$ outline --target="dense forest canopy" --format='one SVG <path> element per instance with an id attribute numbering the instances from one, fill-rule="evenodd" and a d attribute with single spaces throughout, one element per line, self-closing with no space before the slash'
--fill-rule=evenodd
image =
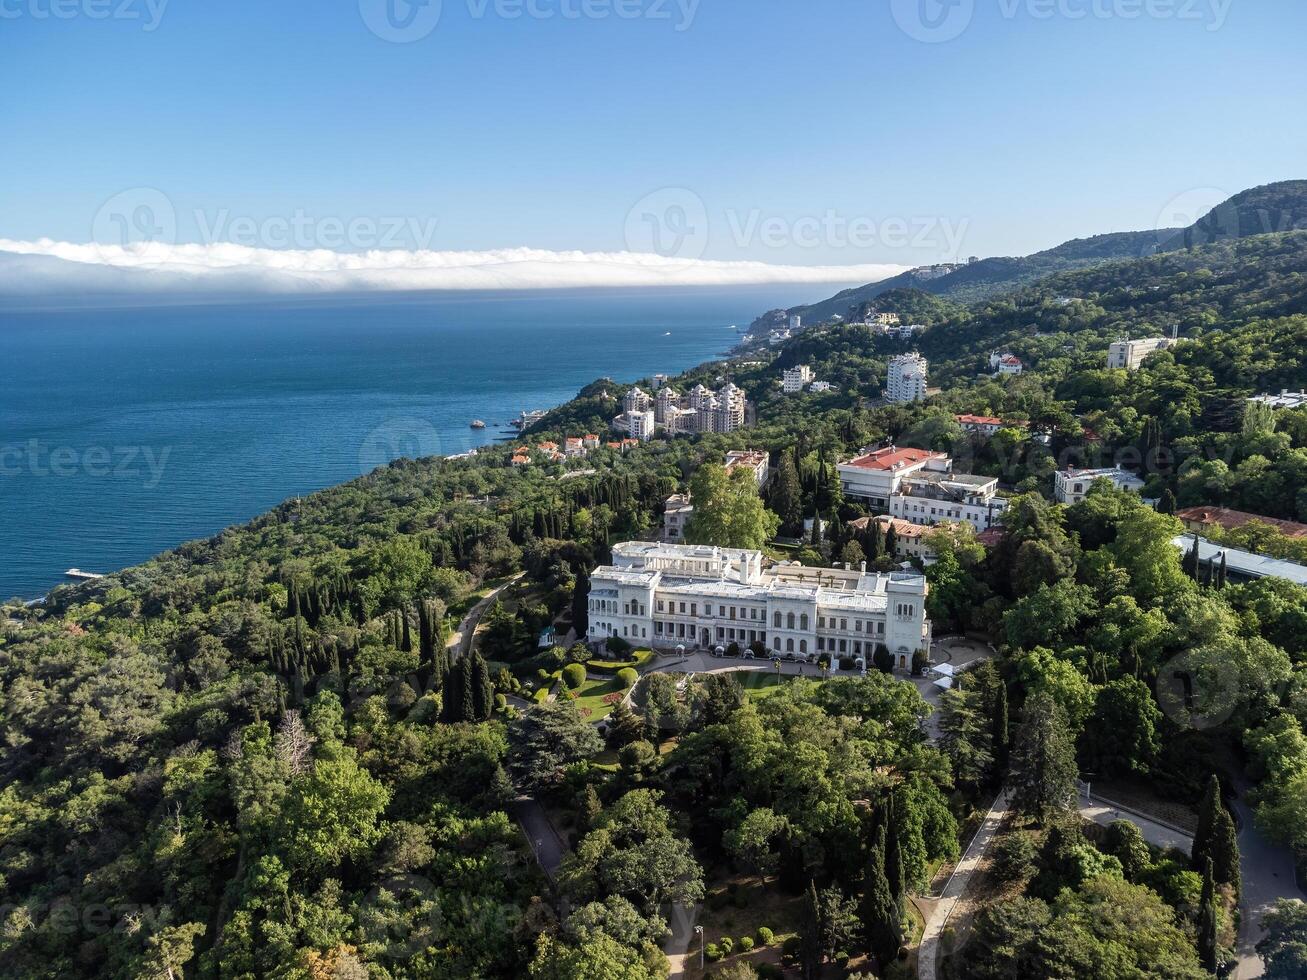
<path id="1" fill-rule="evenodd" d="M 1058 275 L 968 307 L 898 293 L 893 301 L 931 317 L 918 343 L 942 392 L 922 404 L 885 406 L 877 398 L 888 358 L 907 347 L 850 325 L 809 328 L 754 367 L 755 355 L 701 366 L 672 381 L 679 389 L 731 377 L 757 405 L 758 424 L 746 431 L 595 450 L 586 461 L 510 466 L 507 446 L 465 460 L 403 460 L 93 583 L 58 588 L 38 607 L 9 604 L 0 649 L 0 894 L 0 972 L 15 977 L 658 977 L 667 971 L 660 949 L 677 908 L 707 901 L 723 869 L 769 883 L 800 909 L 786 957 L 804 969 L 856 953 L 883 967 L 896 961 L 906 908 L 1009 773 L 1030 835 L 1006 857 L 1024 895 L 988 910 L 955 965 L 961 976 L 1141 976 L 1161 962 L 1168 977 L 1200 976 L 1229 938 L 1238 881 L 1222 851 L 1220 794 L 1209 791 L 1211 772 L 1247 774 L 1261 827 L 1279 841 L 1307 850 L 1307 590 L 1273 579 L 1237 586 L 1173 548 L 1176 504 L 1225 504 L 1270 517 L 1307 520 L 1307 413 L 1248 410 L 1249 394 L 1307 385 L 1307 232 L 1244 237 Z M 936 540 L 940 560 L 927 570 L 935 631 L 976 630 L 994 638 L 999 656 L 942 701 L 934 737 L 917 688 L 886 673 L 795 682 L 762 699 L 749 698 L 733 675 L 712 675 L 681 690 L 670 675 L 646 668 L 629 702 L 619 692 L 602 739 L 578 689 L 592 672 L 650 664 L 616 648 L 610 665 L 583 647 L 538 648 L 542 628 L 584 626 L 587 574 L 616 541 L 650 533 L 669 494 L 697 485 L 705 505 L 694 532 L 712 541 L 724 507 L 748 516 L 750 535 L 792 534 L 808 516 L 827 520 L 790 556 L 812 565 L 862 560 L 890 568 L 884 537 L 848 528 L 865 510 L 842 497 L 834 465 L 849 452 L 889 441 L 949 450 L 962 468 L 997 475 L 1011 500 L 1003 543 L 987 552 L 965 534 Z M 1123 831 L 1092 841 L 1063 821 L 1068 782 L 1080 771 L 1147 779 L 1158 791 L 1212 815 L 1198 856 L 1156 852 Z M 1050 471 L 1068 460 L 1133 462 L 1159 508 L 1101 485 L 1073 508 L 1050 503 Z M 602 379 L 547 416 L 524 441 L 604 431 L 626 386 Z M 572 821 L 556 882 L 540 870 L 514 819 L 524 793 Z M 1103 367 L 1108 342 L 1177 330 L 1185 341 L 1128 374 Z M 760 500 L 713 468 L 732 447 L 769 450 L 774 474 Z M 501 585 L 474 653 L 446 642 L 464 614 Z M 776 384 L 781 368 L 808 362 L 837 391 L 784 397 Z M 994 414 L 1012 424 L 986 440 L 962 432 L 959 412 Z M 991 350 L 1014 351 L 1029 370 L 1003 381 L 987 373 Z M 1290 945 L 1301 923 L 1285 912 L 1275 942 Z M 1178 698 L 1172 680 L 1182 672 L 1193 687 Z"/>

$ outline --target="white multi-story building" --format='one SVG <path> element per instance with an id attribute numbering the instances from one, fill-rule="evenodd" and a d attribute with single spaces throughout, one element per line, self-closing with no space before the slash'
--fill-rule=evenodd
<path id="1" fill-rule="evenodd" d="M 1180 342 L 1176 337 L 1156 337 L 1134 340 L 1123 338 L 1109 345 L 1107 364 L 1108 369 L 1138 370 L 1145 358 L 1156 351 L 1167 349 Z"/>
<path id="2" fill-rule="evenodd" d="M 623 396 L 623 411 L 629 415 L 643 412 L 651 408 L 652 398 L 638 386 L 634 386 Z"/>
<path id="3" fill-rule="evenodd" d="M 769 472 L 769 454 L 763 450 L 735 450 L 727 452 L 725 460 L 725 467 L 728 473 L 738 469 L 744 469 L 751 472 L 757 485 L 760 490 L 765 486 Z"/>
<path id="4" fill-rule="evenodd" d="M 802 326 L 802 317 L 799 315 L 791 315 L 788 320 L 788 326 L 790 331 L 793 332 L 801 330 Z"/>
<path id="5" fill-rule="evenodd" d="M 1117 488 L 1140 493 L 1146 482 L 1133 473 L 1118 467 L 1112 468 L 1086 469 L 1070 468 L 1056 472 L 1054 489 L 1056 498 L 1060 503 L 1071 505 L 1083 501 L 1096 480 L 1102 479 L 1109 480 Z"/>
<path id="6" fill-rule="evenodd" d="M 890 360 L 885 398 L 891 402 L 909 402 L 923 400 L 926 396 L 928 369 L 928 361 L 918 353 L 914 352 L 910 354 L 897 356 Z"/>
<path id="7" fill-rule="evenodd" d="M 689 494 L 673 494 L 665 502 L 662 540 L 669 543 L 681 543 L 684 539 L 685 531 L 694 510 Z"/>
<path id="8" fill-rule="evenodd" d="M 653 437 L 656 427 L 655 416 L 653 410 L 645 410 L 627 413 L 629 438 L 641 441 L 647 441 Z"/>
<path id="9" fill-rule="evenodd" d="M 782 376 L 782 389 L 784 393 L 789 394 L 801 392 L 803 388 L 815 379 L 815 375 L 809 365 L 798 365 L 793 367 L 785 369 Z"/>
<path id="10" fill-rule="evenodd" d="M 945 521 L 968 522 L 980 533 L 999 523 L 1008 506 L 1006 499 L 997 495 L 998 478 L 954 473 L 951 460 L 946 454 L 911 448 L 901 449 L 892 446 L 862 454 L 837 466 L 845 498 L 868 504 L 877 511 L 918 524 L 932 525 Z"/>
<path id="11" fill-rule="evenodd" d="M 1020 359 L 1010 353 L 999 356 L 996 362 L 991 362 L 999 377 L 1020 375 L 1024 369 L 1024 364 Z"/>
<path id="12" fill-rule="evenodd" d="M 654 404 L 655 418 L 657 423 L 662 424 L 666 423 L 669 410 L 678 408 L 680 404 L 680 398 L 675 389 L 668 386 L 659 388 Z"/>
<path id="13" fill-rule="evenodd" d="M 826 381 L 813 381 L 809 387 L 810 393 L 827 393 L 835 390 L 835 386 L 831 383 Z"/>
<path id="14" fill-rule="evenodd" d="M 1282 389 L 1278 395 L 1266 394 L 1248 398 L 1247 402 L 1265 404 L 1276 409 L 1293 409 L 1307 407 L 1307 390 L 1302 390 L 1298 392 L 1292 392 L 1287 389 Z"/>
<path id="15" fill-rule="evenodd" d="M 595 569 L 590 578 L 588 639 L 595 644 L 613 636 L 659 649 L 699 649 L 722 653 L 734 642 L 743 651 L 759 643 L 769 655 L 812 662 L 826 655 L 836 667 L 841 657 L 861 660 L 864 667 L 881 644 L 893 655 L 896 667 L 909 668 L 914 651 L 929 649 L 932 629 L 924 611 L 928 587 L 924 576 L 898 573 L 888 574 L 860 570 L 811 568 L 788 564 L 769 565 L 761 552 L 646 542 L 626 542 L 613 547 L 613 564 Z"/>

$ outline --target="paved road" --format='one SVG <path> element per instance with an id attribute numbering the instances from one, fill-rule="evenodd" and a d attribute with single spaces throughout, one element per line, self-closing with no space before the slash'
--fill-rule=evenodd
<path id="1" fill-rule="evenodd" d="M 995 834 L 1007 819 L 1012 793 L 1011 788 L 1005 788 L 995 801 L 945 887 L 940 899 L 934 906 L 925 924 L 918 952 L 918 977 L 922 980 L 935 980 L 938 974 L 939 942 L 940 936 L 957 904 L 963 894 Z"/>
<path id="2" fill-rule="evenodd" d="M 1241 860 L 1242 886 L 1241 904 L 1242 918 L 1236 949 L 1237 964 L 1232 975 L 1236 980 L 1249 980 L 1263 975 L 1265 966 L 1255 950 L 1255 944 L 1262 936 L 1261 919 L 1278 898 L 1307 898 L 1296 884 L 1293 857 L 1289 850 L 1268 840 L 1255 827 L 1252 809 L 1243 802 L 1247 787 L 1240 785 L 1232 806 L 1239 827 L 1238 838 Z"/>
<path id="3" fill-rule="evenodd" d="M 531 797 L 520 797 L 513 803 L 513 811 L 541 867 L 551 879 L 555 878 L 567 852 L 567 846 L 550 821 L 544 807 Z"/>
<path id="4" fill-rule="evenodd" d="M 1177 848 L 1188 854 L 1192 849 L 1193 837 L 1180 830 L 1158 822 L 1136 811 L 1124 808 L 1119 804 L 1096 797 L 1082 795 L 1080 809 L 1081 817 L 1106 827 L 1118 820 L 1126 820 L 1139 828 L 1145 840 L 1155 846 L 1165 848 Z"/>
<path id="5" fill-rule="evenodd" d="M 456 650 L 458 658 L 470 653 L 476 629 L 485 613 L 504 590 L 516 583 L 525 573 L 519 572 L 478 601 L 465 615 L 447 641 L 447 649 Z"/>

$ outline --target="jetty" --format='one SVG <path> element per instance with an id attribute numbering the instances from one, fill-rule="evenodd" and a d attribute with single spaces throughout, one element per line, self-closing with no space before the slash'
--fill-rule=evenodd
<path id="1" fill-rule="evenodd" d="M 65 576 L 70 578 L 82 580 L 95 580 L 102 579 L 105 575 L 95 573 L 87 572 L 75 567 L 69 569 L 65 572 Z"/>

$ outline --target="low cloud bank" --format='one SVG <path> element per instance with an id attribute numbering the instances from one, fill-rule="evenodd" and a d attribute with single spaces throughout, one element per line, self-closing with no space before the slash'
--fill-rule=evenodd
<path id="1" fill-rule="evenodd" d="M 476 290 L 610 287 L 719 286 L 782 283 L 869 283 L 891 277 L 909 268 L 901 265 L 796 266 L 750 261 L 720 261 L 623 252 L 604 253 L 517 248 L 486 251 L 433 251 L 377 250 L 350 254 L 328 250 L 276 250 L 221 243 L 203 245 L 151 243 L 122 246 L 0 239 L 0 293 L 25 294 L 73 291 L 211 292 L 228 290 L 287 293 L 351 291 Z"/>

